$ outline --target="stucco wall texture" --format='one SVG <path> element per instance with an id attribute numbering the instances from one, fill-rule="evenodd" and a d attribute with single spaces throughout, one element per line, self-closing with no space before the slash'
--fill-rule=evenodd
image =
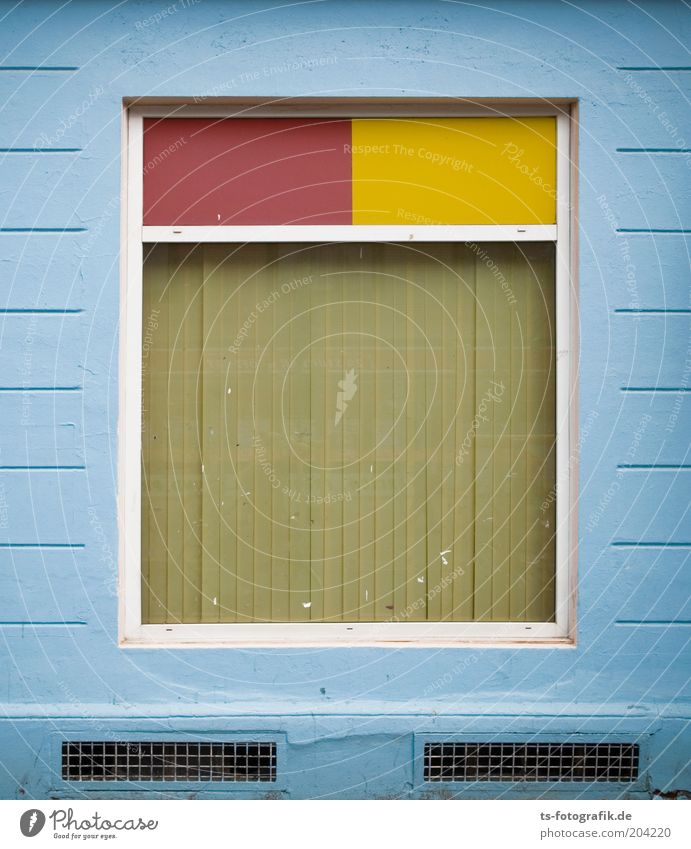
<path id="1" fill-rule="evenodd" d="M 7 798 L 140 795 L 151 791 L 138 786 L 74 789 L 59 777 L 60 739 L 137 739 L 262 734 L 279 741 L 279 778 L 269 793 L 289 797 L 426 797 L 440 794 L 423 783 L 419 755 L 425 739 L 568 739 L 635 740 L 641 743 L 642 779 L 634 785 L 450 785 L 441 796 L 644 797 L 691 786 L 689 656 L 691 617 L 689 433 L 691 370 L 689 256 L 691 208 L 690 16 L 682 2 L 476 2 L 234 2 L 34 2 L 18 5 L 2 0 L 0 9 L 0 795 Z M 120 289 L 121 131 L 124 97 L 287 96 L 577 98 L 579 103 L 578 240 L 580 359 L 578 394 L 580 433 L 578 642 L 574 648 L 121 649 L 117 641 L 118 324 Z M 156 787 L 159 795 L 263 796 L 267 786 L 219 785 Z"/>

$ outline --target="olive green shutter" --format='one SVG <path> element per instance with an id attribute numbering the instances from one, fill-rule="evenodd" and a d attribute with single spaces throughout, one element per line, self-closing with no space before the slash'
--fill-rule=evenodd
<path id="1" fill-rule="evenodd" d="M 555 358 L 554 343 L 554 248 L 548 244 L 368 245 L 155 245 L 146 256 L 144 278 L 142 543 L 143 619 L 144 623 L 364 621 L 552 621 L 554 617 Z"/>

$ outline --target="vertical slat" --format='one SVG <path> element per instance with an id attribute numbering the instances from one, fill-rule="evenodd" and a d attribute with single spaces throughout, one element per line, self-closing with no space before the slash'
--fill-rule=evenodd
<path id="1" fill-rule="evenodd" d="M 239 363 L 243 349 L 234 350 L 239 327 L 238 286 L 241 279 L 244 259 L 243 248 L 238 250 L 237 246 L 225 245 L 218 247 L 218 252 L 214 251 L 222 293 L 221 330 L 221 392 L 224 402 L 221 426 L 222 432 L 219 515 L 220 519 L 220 546 L 219 613 L 221 621 L 231 623 L 237 621 L 237 461 L 239 449 L 238 418 L 240 414 L 238 389 L 240 369 Z"/>
<path id="2" fill-rule="evenodd" d="M 309 531 L 310 549 L 310 619 L 319 620 L 324 619 L 325 539 L 325 524 L 328 512 L 324 502 L 327 494 L 326 449 L 325 444 L 329 423 L 326 417 L 326 390 L 325 381 L 328 346 L 326 338 L 325 305 L 328 301 L 328 278 L 322 277 L 321 249 L 313 249 L 305 253 L 300 273 L 311 282 L 306 284 L 310 291 L 310 310 L 308 318 L 309 333 L 307 359 L 309 365 L 310 421 L 309 453 L 310 489 L 311 494 Z"/>
<path id="3" fill-rule="evenodd" d="M 243 249 L 246 259 L 241 266 L 237 299 L 238 308 L 236 322 L 237 331 L 246 327 L 246 335 L 241 344 L 238 359 L 237 392 L 238 429 L 236 454 L 237 482 L 236 521 L 237 547 L 237 615 L 240 622 L 253 620 L 254 590 L 254 480 L 253 407 L 252 388 L 256 350 L 256 285 L 255 274 L 262 246 L 250 245 Z"/>
<path id="4" fill-rule="evenodd" d="M 455 424 L 458 414 L 460 397 L 457 393 L 456 376 L 460 361 L 460 343 L 456 323 L 456 302 L 460 281 L 453 275 L 454 246 L 445 246 L 440 258 L 438 269 L 441 281 L 437 297 L 441 300 L 441 391 L 442 395 L 440 448 L 441 522 L 440 549 L 439 556 L 441 564 L 440 587 L 439 591 L 440 605 L 439 615 L 442 622 L 453 618 L 453 595 L 457 564 L 457 547 L 454 537 L 454 500 L 455 494 L 454 479 L 458 470 L 455 463 Z"/>
<path id="5" fill-rule="evenodd" d="M 394 362 L 392 379 L 393 413 L 395 420 L 393 427 L 393 554 L 394 558 L 393 569 L 394 590 L 393 595 L 393 616 L 395 620 L 405 622 L 409 616 L 407 597 L 408 593 L 407 556 L 407 506 L 409 481 L 407 477 L 407 412 L 409 380 L 407 349 L 408 317 L 406 311 L 408 285 L 405 259 L 400 257 L 394 265 L 395 277 L 393 284 L 393 332 Z"/>
<path id="6" fill-rule="evenodd" d="M 184 319 L 185 306 L 184 297 L 184 259 L 188 250 L 186 246 L 170 246 L 170 281 L 167 292 L 169 303 L 168 319 L 169 361 L 167 393 L 168 401 L 168 463 L 169 467 L 167 500 L 168 516 L 168 551 L 166 613 L 166 622 L 181 622 L 183 614 L 184 526 L 185 518 L 183 499 L 184 487 Z"/>
<path id="7" fill-rule="evenodd" d="M 267 267 L 266 272 L 271 282 L 271 289 L 279 294 L 271 311 L 273 342 L 270 354 L 272 366 L 271 379 L 268 385 L 272 400 L 271 441 L 267 451 L 267 460 L 275 477 L 272 488 L 271 567 L 271 617 L 274 622 L 290 621 L 289 593 L 290 589 L 290 520 L 292 504 L 289 491 L 290 481 L 290 452 L 284 425 L 284 417 L 288 412 L 288 397 L 283 383 L 290 356 L 290 328 L 287 311 L 287 296 L 282 293 L 279 273 L 280 257 L 288 253 L 292 246 L 269 246 L 266 256 Z"/>
<path id="8" fill-rule="evenodd" d="M 360 522 L 362 492 L 359 459 L 362 446 L 358 411 L 361 397 L 356 408 L 350 410 L 350 415 L 342 415 L 338 426 L 343 438 L 344 488 L 353 496 L 343 504 L 344 519 L 342 532 L 343 558 L 343 595 L 344 621 L 358 621 L 360 608 L 360 559 L 361 555 Z M 344 293 L 342 352 L 338 381 L 346 380 L 346 372 L 353 368 L 357 374 L 360 363 L 358 355 L 360 338 L 357 333 L 360 313 L 359 304 L 359 275 L 363 261 L 358 245 L 341 245 L 332 255 L 343 271 L 350 269 L 354 273 L 342 274 Z"/>
<path id="9" fill-rule="evenodd" d="M 496 269 L 491 272 L 494 278 L 494 372 L 491 384 L 488 388 L 488 403 L 492 410 L 494 432 L 492 460 L 494 484 L 492 509 L 493 519 L 493 541 L 492 604 L 491 618 L 496 621 L 505 621 L 509 620 L 511 576 L 510 572 L 511 472 L 511 450 L 509 426 L 509 419 L 512 400 L 510 396 L 510 367 L 511 349 L 510 345 L 511 311 L 508 292 L 504 290 L 510 278 L 510 269 L 516 260 L 516 249 L 510 245 L 492 246 L 492 253 Z"/>
<path id="10" fill-rule="evenodd" d="M 528 352 L 529 395 L 528 406 L 533 435 L 529 455 L 528 491 L 526 512 L 530 546 L 529 569 L 527 576 L 528 619 L 535 621 L 548 621 L 554 618 L 554 499 L 545 511 L 541 508 L 548 495 L 555 478 L 555 406 L 554 291 L 553 248 L 539 245 L 530 250 L 532 268 L 531 283 L 534 294 L 531 313 Z"/>
<path id="11" fill-rule="evenodd" d="M 149 555 L 152 533 L 156 533 L 154 505 L 150 495 L 150 483 L 151 465 L 150 460 L 152 436 L 151 432 L 152 424 L 150 412 L 151 396 L 151 374 L 149 366 L 150 343 L 147 339 L 147 333 L 151 311 L 151 297 L 150 288 L 146 282 L 146 267 L 143 272 L 142 311 L 142 404 L 141 419 L 142 423 L 141 438 L 141 503 L 140 507 L 141 523 L 141 538 L 140 542 L 141 562 L 141 618 L 143 623 L 150 622 L 150 605 L 151 597 L 149 588 L 150 584 L 151 566 Z"/>
<path id="12" fill-rule="evenodd" d="M 310 508 L 311 486 L 309 459 L 310 455 L 311 419 L 309 357 L 310 285 L 296 287 L 285 296 L 286 312 L 290 319 L 290 363 L 286 365 L 287 370 L 286 385 L 289 396 L 288 418 L 283 425 L 289 442 L 286 447 L 290 455 L 290 487 L 292 495 L 290 510 L 290 621 L 310 621 Z M 303 278 L 302 270 L 308 263 L 303 254 L 314 249 L 310 246 L 294 248 L 295 256 L 280 267 L 281 278 L 286 284 Z"/>
<path id="13" fill-rule="evenodd" d="M 475 615 L 475 570 L 476 448 L 472 426 L 476 408 L 477 316 L 476 255 L 470 247 L 454 246 L 453 253 L 456 275 L 456 324 L 460 338 L 457 349 L 456 393 L 458 408 L 455 427 L 454 543 L 453 620 L 458 621 L 471 621 Z"/>
<path id="14" fill-rule="evenodd" d="M 149 252 L 144 267 L 143 290 L 143 331 L 145 343 L 143 347 L 143 420 L 144 426 L 142 444 L 143 460 L 142 495 L 142 622 L 159 624 L 165 621 L 167 553 L 167 480 L 168 471 L 167 452 L 167 302 L 164 293 L 168 278 L 167 245 L 157 245 Z"/>
<path id="15" fill-rule="evenodd" d="M 202 542 L 201 621 L 205 623 L 218 622 L 220 617 L 219 595 L 220 591 L 221 487 L 224 404 L 223 340 L 221 319 L 223 304 L 223 292 L 222 279 L 217 269 L 219 250 L 215 246 L 205 245 L 202 252 L 203 282 L 202 302 L 203 316 L 203 343 L 201 384 L 202 392 L 202 416 L 201 429 L 202 451 Z"/>
<path id="16" fill-rule="evenodd" d="M 496 335 L 495 314 L 495 281 L 487 264 L 479 260 L 477 267 L 476 283 L 477 305 L 476 387 L 474 416 L 470 424 L 470 440 L 475 447 L 475 618 L 482 621 L 492 619 L 492 581 L 494 565 L 493 548 L 493 535 L 495 522 L 493 498 L 495 481 L 493 460 L 494 444 L 494 409 L 488 395 L 494 376 Z M 494 246 L 482 246 L 490 256 Z"/>
<path id="17" fill-rule="evenodd" d="M 327 493 L 333 498 L 324 509 L 324 592 L 323 613 L 325 621 L 340 621 L 343 614 L 343 555 L 342 538 L 344 517 L 343 504 L 345 498 L 352 498 L 352 493 L 345 491 L 343 445 L 343 429 L 334 425 L 334 415 L 337 385 L 341 377 L 341 350 L 343 343 L 343 299 L 344 295 L 343 276 L 337 273 L 333 275 L 331 267 L 315 269 L 315 274 L 324 274 L 322 296 L 328 304 L 325 308 L 325 341 L 322 347 L 325 359 L 323 393 L 321 415 L 324 420 L 324 462 L 327 468 L 325 479 Z"/>
<path id="18" fill-rule="evenodd" d="M 256 321 L 255 325 L 256 349 L 250 378 L 251 392 L 251 405 L 248 411 L 252 424 L 252 443 L 251 454 L 253 469 L 253 483 L 249 500 L 252 506 L 254 520 L 253 559 L 253 593 L 252 618 L 259 622 L 271 622 L 271 513 L 272 491 L 266 462 L 270 463 L 268 455 L 273 424 L 272 419 L 272 357 L 273 311 L 277 308 L 272 303 L 273 278 L 268 269 L 259 271 L 269 259 L 265 246 L 257 246 L 255 252 L 257 267 L 254 278 Z"/>
<path id="19" fill-rule="evenodd" d="M 511 278 L 511 290 L 515 299 L 511 324 L 511 381 L 507 401 L 511 406 L 509 425 L 511 440 L 512 475 L 511 480 L 511 514 L 510 525 L 511 547 L 510 575 L 511 585 L 509 619 L 513 621 L 524 621 L 526 617 L 526 536 L 527 465 L 528 435 L 527 423 L 528 413 L 527 386 L 527 321 L 532 305 L 529 275 L 525 262 L 515 262 L 512 267 Z"/>
<path id="20" fill-rule="evenodd" d="M 394 277 L 396 266 L 395 257 L 401 248 L 395 247 L 373 252 L 371 266 L 375 273 L 377 307 L 375 313 L 376 355 L 374 387 L 374 443 L 376 447 L 374 458 L 375 479 L 374 504 L 374 557 L 375 573 L 374 590 L 375 602 L 374 619 L 381 621 L 391 617 L 394 610 L 394 577 L 393 524 L 394 520 L 393 457 L 393 438 L 392 427 L 396 415 L 391 388 L 392 373 L 395 367 L 393 347 L 393 300 L 396 281 Z"/>
<path id="21" fill-rule="evenodd" d="M 534 273 L 531 269 L 528 287 L 530 295 L 527 319 L 526 360 L 527 421 L 526 426 L 528 434 L 527 450 L 526 527 L 526 619 L 533 622 L 540 611 L 536 602 L 539 594 L 539 538 L 536 526 L 537 519 L 534 515 L 532 507 L 534 501 L 535 481 L 544 458 L 540 456 L 540 438 L 538 432 L 539 424 L 537 414 L 538 407 L 541 402 L 539 359 L 534 349 L 535 344 L 540 335 L 539 326 L 545 312 L 540 308 L 539 289 Z"/>
<path id="22" fill-rule="evenodd" d="M 360 540 L 358 552 L 359 564 L 359 621 L 372 621 L 375 613 L 375 548 L 374 539 L 375 483 L 376 473 L 374 448 L 375 444 L 374 417 L 376 386 L 376 352 L 378 345 L 376 338 L 375 302 L 379 285 L 375 275 L 371 271 L 373 246 L 367 244 L 359 246 L 363 258 L 358 293 L 360 315 L 357 327 L 358 354 L 355 365 L 358 387 L 356 396 L 348 402 L 349 406 L 344 415 L 359 417 L 360 446 L 359 458 L 360 502 L 359 526 Z"/>
<path id="23" fill-rule="evenodd" d="M 424 621 L 426 617 L 427 579 L 426 512 L 426 483 L 424 466 L 426 459 L 425 421 L 427 412 L 426 381 L 426 342 L 420 326 L 424 312 L 425 293 L 416 279 L 417 271 L 416 263 L 409 258 L 406 264 L 406 313 L 413 321 L 408 321 L 406 355 L 411 384 L 406 413 L 407 440 L 406 457 L 408 482 L 407 499 L 406 547 L 407 551 L 407 608 L 409 621 Z"/>
<path id="24" fill-rule="evenodd" d="M 542 331 L 550 330 L 546 335 L 544 372 L 545 394 L 545 404 L 543 409 L 545 441 L 545 462 L 542 468 L 541 490 L 537 494 L 534 510 L 540 515 L 544 535 L 540 561 L 542 574 L 539 602 L 542 608 L 540 621 L 554 621 L 556 612 L 556 501 L 550 498 L 556 483 L 556 294 L 555 245 L 535 245 L 540 278 L 540 284 L 546 304 L 547 318 Z M 549 506 L 543 508 L 545 501 Z"/>
<path id="25" fill-rule="evenodd" d="M 142 391 L 142 481 L 141 506 L 142 620 L 144 624 L 165 622 L 166 618 L 167 568 L 167 421 L 166 397 L 167 385 L 167 314 L 165 300 L 161 300 L 168 278 L 166 246 L 154 246 L 146 254 L 143 273 Z"/>
<path id="26" fill-rule="evenodd" d="M 443 279 L 443 271 L 436 258 L 426 256 L 428 249 L 422 245 L 422 251 L 415 256 L 415 265 L 418 270 L 416 278 L 423 286 L 423 312 L 420 318 L 424 321 L 425 335 L 425 373 L 426 397 L 424 427 L 426 446 L 423 473 L 425 480 L 426 501 L 425 508 L 427 577 L 427 605 L 426 618 L 432 621 L 439 621 L 441 617 L 442 544 L 441 535 L 442 509 L 441 456 L 442 448 L 443 390 L 443 363 L 442 350 L 443 314 L 438 301 L 441 295 Z"/>
<path id="27" fill-rule="evenodd" d="M 202 496 L 201 415 L 201 374 L 200 369 L 203 338 L 201 289 L 203 268 L 200 249 L 188 250 L 188 254 L 182 261 L 181 270 L 185 313 L 183 319 L 184 332 L 180 336 L 183 349 L 183 360 L 184 374 L 181 386 L 183 397 L 183 441 L 182 472 L 183 476 L 182 503 L 184 520 L 183 559 L 181 566 L 183 574 L 183 621 L 193 623 L 201 620 L 202 573 L 202 547 L 201 518 Z"/>

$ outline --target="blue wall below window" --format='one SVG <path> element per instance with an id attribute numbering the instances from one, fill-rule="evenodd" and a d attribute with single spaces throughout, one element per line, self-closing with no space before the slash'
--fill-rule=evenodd
<path id="1" fill-rule="evenodd" d="M 70 734 L 102 739 L 152 734 L 276 733 L 285 756 L 273 794 L 358 797 L 440 794 L 423 785 L 415 756 L 423 732 L 468 739 L 478 734 L 527 739 L 533 734 L 640 740 L 646 773 L 637 785 L 588 788 L 587 795 L 636 795 L 691 787 L 689 718 L 691 546 L 689 446 L 691 366 L 689 261 L 691 145 L 689 15 L 682 2 L 658 2 L 639 9 L 625 2 L 497 2 L 468 5 L 446 2 L 322 2 L 274 7 L 254 2 L 95 2 L 0 4 L 0 200 L 0 653 L 0 795 L 7 798 L 82 795 L 60 782 L 57 739 Z M 578 646 L 570 649 L 480 649 L 124 650 L 117 645 L 117 525 L 116 508 L 121 130 L 123 96 L 244 96 L 570 97 L 579 99 L 580 496 Z M 448 794 L 581 795 L 577 787 L 445 788 Z M 265 795 L 267 789 L 233 787 L 226 794 Z"/>

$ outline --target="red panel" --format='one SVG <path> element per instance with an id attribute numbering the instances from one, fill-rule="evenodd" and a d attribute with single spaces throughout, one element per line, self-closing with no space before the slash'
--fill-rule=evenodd
<path id="1" fill-rule="evenodd" d="M 144 225 L 233 225 L 350 224 L 352 220 L 351 124 L 349 120 L 283 119 L 211 119 L 168 118 L 144 120 Z"/>

